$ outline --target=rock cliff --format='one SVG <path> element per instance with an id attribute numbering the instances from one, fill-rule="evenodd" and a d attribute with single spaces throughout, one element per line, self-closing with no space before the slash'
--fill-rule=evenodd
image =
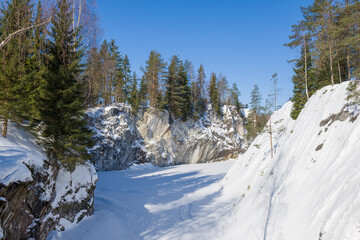
<path id="1" fill-rule="evenodd" d="M 79 222 L 84 216 L 92 214 L 93 210 L 93 197 L 97 176 L 93 165 L 89 163 L 82 165 L 78 165 L 72 173 L 65 169 L 57 162 L 47 159 L 40 148 L 35 144 L 34 139 L 31 135 L 11 125 L 9 129 L 9 136 L 7 140 L 0 136 L 0 239 L 46 239 L 50 230 L 64 230 L 67 224 Z"/>
<path id="2" fill-rule="evenodd" d="M 131 107 L 120 105 L 114 105 L 106 108 L 101 107 L 89 109 L 87 115 L 89 126 L 94 130 L 96 145 L 91 151 L 93 156 L 92 159 L 97 169 L 102 171 L 126 169 L 133 163 L 151 162 L 159 166 L 164 166 L 180 164 L 188 164 L 209 162 L 225 160 L 229 158 L 238 156 L 243 150 L 246 145 L 244 134 L 243 119 L 233 106 L 224 106 L 222 109 L 222 118 L 218 118 L 209 105 L 204 116 L 197 120 L 191 119 L 185 122 L 176 119 L 172 124 L 169 124 L 169 115 L 167 111 L 162 111 L 152 108 L 146 108 L 140 109 L 139 113 L 135 115 L 131 113 Z"/>

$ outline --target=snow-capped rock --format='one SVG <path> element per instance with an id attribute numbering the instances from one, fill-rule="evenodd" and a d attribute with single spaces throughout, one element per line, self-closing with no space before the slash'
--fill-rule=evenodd
<path id="1" fill-rule="evenodd" d="M 151 162 L 159 166 L 165 166 L 178 164 L 199 163 L 225 160 L 231 157 L 237 157 L 239 153 L 243 151 L 245 144 L 243 121 L 241 117 L 233 106 L 223 106 L 222 111 L 223 119 L 219 119 L 209 105 L 205 115 L 197 120 L 190 119 L 185 122 L 176 119 L 172 124 L 169 124 L 169 115 L 167 111 L 162 111 L 152 108 L 142 108 L 137 115 L 132 114 L 130 106 L 125 106 L 121 105 L 115 105 L 105 108 L 101 107 L 89 109 L 87 115 L 89 126 L 94 130 L 96 143 L 95 147 L 91 150 L 93 162 L 98 170 L 118 170 L 125 169 L 133 163 L 138 163 Z"/>
<path id="2" fill-rule="evenodd" d="M 39 239 L 46 239 L 48 232 L 54 229 L 64 229 L 61 223 L 61 219 L 65 219 L 71 222 L 78 222 L 86 215 L 90 215 L 93 211 L 93 201 L 95 185 L 97 178 L 94 166 L 89 163 L 82 165 L 78 165 L 72 173 L 63 168 L 60 164 L 55 161 L 48 159 L 41 148 L 36 144 L 35 139 L 32 135 L 15 126 L 10 123 L 7 140 L 0 135 L 0 229 L 4 239 L 26 239 L 30 238 Z"/>

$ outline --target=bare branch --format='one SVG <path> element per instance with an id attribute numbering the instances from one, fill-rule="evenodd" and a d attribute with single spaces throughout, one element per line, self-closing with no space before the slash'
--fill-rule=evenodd
<path id="1" fill-rule="evenodd" d="M 27 31 L 33 28 L 35 28 L 46 24 L 50 22 L 51 22 L 52 17 L 49 17 L 51 18 L 41 23 L 22 28 L 12 33 L 7 37 L 0 43 L 0 49 L 4 47 L 12 38 L 21 33 L 25 31 Z"/>

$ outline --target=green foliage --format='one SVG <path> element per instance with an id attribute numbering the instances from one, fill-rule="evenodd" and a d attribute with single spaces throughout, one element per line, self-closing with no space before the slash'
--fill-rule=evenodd
<path id="1" fill-rule="evenodd" d="M 146 62 L 145 69 L 143 70 L 144 74 L 142 81 L 142 91 L 143 95 L 142 95 L 144 99 L 149 99 L 149 103 L 151 107 L 160 107 L 161 104 L 162 94 L 159 87 L 164 75 L 166 65 L 158 52 L 152 50 L 150 53 L 149 58 Z"/>
<path id="2" fill-rule="evenodd" d="M 25 117 L 29 118 L 29 114 L 32 110 L 28 100 L 29 96 L 28 88 L 31 83 L 27 73 L 29 67 L 27 61 L 31 57 L 32 49 L 31 37 L 32 33 L 30 30 L 21 33 L 13 37 L 5 46 L 0 49 L 0 115 L 6 119 L 19 122 Z M 0 30 L 1 34 L 0 39 L 0 43 L 8 36 L 23 26 L 27 26 L 28 24 L 33 22 L 32 15 L 33 7 L 30 0 L 24 1 L 9 1 L 2 5 L 0 21 Z"/>
<path id="3" fill-rule="evenodd" d="M 358 57 L 359 53 L 359 38 L 358 23 L 360 8 L 360 2 L 356 0 L 343 0 L 339 1 L 325 0 L 315 0 L 313 4 L 305 8 L 302 8 L 303 20 L 297 24 L 292 26 L 292 30 L 293 34 L 289 37 L 290 41 L 286 46 L 293 48 L 300 48 L 301 52 L 300 57 L 295 60 L 296 65 L 293 78 L 294 86 L 294 94 L 293 98 L 294 106 L 291 114 L 292 118 L 296 119 L 307 100 L 304 96 L 306 75 L 308 78 L 308 91 L 310 96 L 318 89 L 330 84 L 339 83 L 346 80 L 356 79 L 360 79 L 360 61 Z"/>
<path id="4" fill-rule="evenodd" d="M 217 114 L 219 116 L 221 116 L 221 109 L 219 96 L 220 96 L 218 89 L 218 83 L 217 78 L 215 73 L 212 73 L 210 78 L 209 93 L 210 97 L 210 101 L 214 110 Z"/>
<path id="5" fill-rule="evenodd" d="M 359 105 L 360 103 L 360 85 L 359 81 L 354 81 L 350 83 L 347 89 L 348 90 L 348 94 L 346 100 L 350 101 L 350 104 L 355 104 Z"/>
<path id="6" fill-rule="evenodd" d="M 168 68 L 167 76 L 165 82 L 166 89 L 165 96 L 164 104 L 165 108 L 169 111 L 170 115 L 172 115 L 176 118 L 180 118 L 185 121 L 188 117 L 190 113 L 191 90 L 189 86 L 188 75 L 186 71 L 185 67 L 181 61 L 177 56 L 173 56 L 170 64 Z"/>
<path id="7" fill-rule="evenodd" d="M 132 80 L 129 95 L 129 99 L 128 101 L 132 108 L 132 112 L 136 114 L 139 109 L 140 103 L 140 98 L 138 89 L 137 84 L 138 79 L 137 78 L 136 74 L 134 71 L 132 78 L 131 78 Z"/>
<path id="8" fill-rule="evenodd" d="M 230 103 L 231 104 L 235 106 L 239 114 L 240 114 L 241 108 L 241 104 L 239 100 L 240 92 L 237 87 L 236 83 L 233 83 L 232 88 L 230 91 L 231 92 Z"/>
<path id="9" fill-rule="evenodd" d="M 81 48 L 79 37 L 76 37 L 76 30 L 72 29 L 72 13 L 67 0 L 57 0 L 58 10 L 52 20 L 52 26 L 50 35 L 48 60 L 48 70 L 45 75 L 46 85 L 41 102 L 40 116 L 44 124 L 43 137 L 45 146 L 50 156 L 61 161 L 72 170 L 76 163 L 85 161 L 89 158 L 87 147 L 91 146 L 91 133 L 85 126 L 86 123 L 83 117 L 84 105 L 84 96 L 82 90 L 83 86 L 79 80 L 84 68 L 81 63 L 83 52 Z"/>
<path id="10" fill-rule="evenodd" d="M 251 99 L 250 106 L 251 110 L 248 116 L 246 125 L 245 127 L 247 131 L 247 138 L 250 142 L 253 141 L 258 134 L 261 133 L 267 122 L 269 117 L 270 112 L 269 112 L 272 105 L 271 104 L 267 107 L 265 107 L 261 106 L 261 102 L 262 98 L 259 87 L 255 84 L 253 89 L 251 92 Z M 267 101 L 268 105 L 271 102 Z"/>

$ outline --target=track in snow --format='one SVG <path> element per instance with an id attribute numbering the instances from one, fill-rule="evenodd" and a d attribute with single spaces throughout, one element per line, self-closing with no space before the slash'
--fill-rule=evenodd
<path id="1" fill-rule="evenodd" d="M 219 193 L 219 182 L 235 161 L 231 160 L 224 162 L 190 165 L 183 165 L 164 168 L 154 167 L 148 164 L 135 166 L 128 170 L 112 172 L 99 172 L 99 179 L 95 193 L 95 210 L 94 215 L 85 219 L 65 232 L 50 234 L 50 239 L 122 239 L 133 240 L 142 239 L 153 240 L 166 237 L 168 231 L 194 218 L 204 204 L 210 203 Z"/>

